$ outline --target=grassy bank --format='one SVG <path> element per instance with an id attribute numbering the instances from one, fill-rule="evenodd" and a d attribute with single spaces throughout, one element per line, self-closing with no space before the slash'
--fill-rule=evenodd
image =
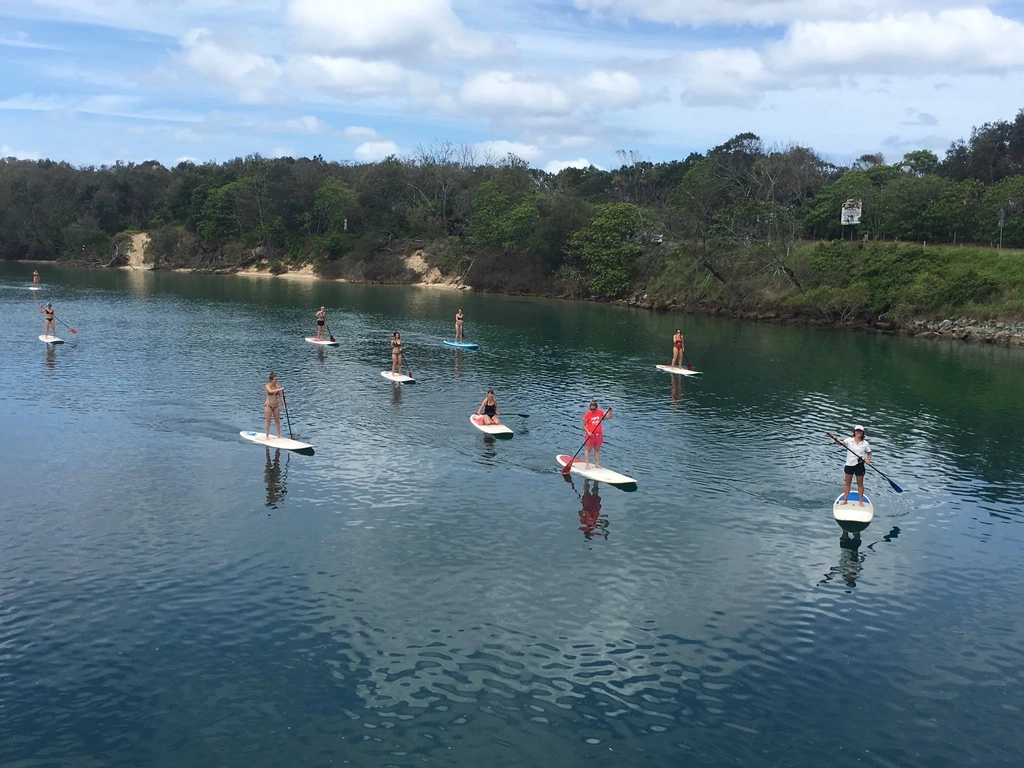
<path id="1" fill-rule="evenodd" d="M 667 256 L 661 273 L 649 275 L 645 291 L 655 307 L 684 306 L 702 302 L 731 306 L 739 310 L 811 315 L 830 323 L 882 318 L 902 325 L 912 319 L 969 318 L 976 320 L 1024 321 L 1024 251 L 970 246 L 938 246 L 894 243 L 826 242 L 773 247 L 760 244 L 723 253 L 701 248 L 680 247 Z"/>

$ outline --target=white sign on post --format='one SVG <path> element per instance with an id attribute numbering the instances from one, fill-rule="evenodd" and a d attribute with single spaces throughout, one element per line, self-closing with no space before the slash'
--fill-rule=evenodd
<path id="1" fill-rule="evenodd" d="M 841 210 L 841 225 L 846 226 L 860 225 L 862 212 L 862 200 L 850 200 L 845 201 Z"/>

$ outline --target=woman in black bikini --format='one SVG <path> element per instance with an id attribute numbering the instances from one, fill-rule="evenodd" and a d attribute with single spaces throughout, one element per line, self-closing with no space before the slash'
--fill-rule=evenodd
<path id="1" fill-rule="evenodd" d="M 56 337 L 54 320 L 55 318 L 55 311 L 53 310 L 52 303 L 48 302 L 45 307 L 41 306 L 39 311 L 44 314 L 45 326 L 45 336 L 52 336 Z"/>
<path id="2" fill-rule="evenodd" d="M 464 315 L 461 307 L 459 307 L 455 319 L 455 341 L 459 341 L 465 338 L 463 330 Z"/>
<path id="3" fill-rule="evenodd" d="M 401 375 L 403 344 L 399 332 L 395 331 L 392 338 L 391 342 L 392 368 L 391 373 Z"/>
<path id="4" fill-rule="evenodd" d="M 266 399 L 264 406 L 265 418 L 265 438 L 269 440 L 269 432 L 271 419 L 274 419 L 278 438 L 281 438 L 280 417 L 280 401 L 283 396 L 284 390 L 278 383 L 276 374 L 270 370 L 268 383 L 265 385 Z"/>
<path id="5" fill-rule="evenodd" d="M 485 398 L 478 409 L 477 414 L 482 414 L 483 418 L 483 423 L 489 425 L 496 425 L 501 424 L 497 405 L 493 389 L 489 389 Z"/>
<path id="6" fill-rule="evenodd" d="M 317 339 L 323 339 L 325 330 L 326 316 L 325 307 L 321 306 L 316 315 L 317 335 Z"/>

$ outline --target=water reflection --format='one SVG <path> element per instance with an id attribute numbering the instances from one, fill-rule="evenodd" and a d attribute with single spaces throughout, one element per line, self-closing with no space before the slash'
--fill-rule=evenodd
<path id="1" fill-rule="evenodd" d="M 583 533 L 585 540 L 590 541 L 596 538 L 608 539 L 609 520 L 605 517 L 601 517 L 602 502 L 599 490 L 599 482 L 587 479 L 583 479 L 583 494 L 579 492 L 571 475 L 562 474 L 563 478 L 571 485 L 579 500 L 581 507 L 578 513 L 579 519 L 579 530 Z"/>
<path id="2" fill-rule="evenodd" d="M 485 434 L 483 437 L 483 448 L 480 460 L 477 462 L 487 466 L 496 466 L 497 462 L 496 437 Z"/>
<path id="3" fill-rule="evenodd" d="M 402 388 L 400 384 L 393 382 L 392 383 L 391 403 L 396 406 L 401 405 L 402 399 Z"/>
<path id="4" fill-rule="evenodd" d="M 820 586 L 830 582 L 837 576 L 851 589 L 855 589 L 866 559 L 866 553 L 861 553 L 861 547 L 863 542 L 861 532 L 843 530 L 839 539 L 840 553 L 839 565 L 832 567 L 819 583 Z M 895 526 L 881 540 L 890 543 L 899 536 L 900 529 Z M 876 541 L 865 548 L 874 553 L 874 547 L 879 543 Z"/>
<path id="5" fill-rule="evenodd" d="M 55 368 L 56 356 L 56 344 L 45 344 L 45 366 L 51 370 Z"/>
<path id="6" fill-rule="evenodd" d="M 268 446 L 266 449 L 264 479 L 266 486 L 266 506 L 273 509 L 278 509 L 287 493 L 287 469 L 290 457 L 286 457 L 283 473 L 280 460 L 281 456 L 281 449 L 275 449 L 272 458 L 271 450 Z"/>
<path id="7" fill-rule="evenodd" d="M 462 350 L 456 349 L 455 354 L 455 377 L 459 379 L 462 375 Z"/>
<path id="8" fill-rule="evenodd" d="M 678 408 L 682 397 L 682 381 L 684 377 L 680 375 L 672 374 L 671 377 L 671 408 Z"/>
<path id="9" fill-rule="evenodd" d="M 326 349 L 324 345 L 316 344 L 318 345 L 314 345 L 316 349 L 316 355 L 319 362 L 323 363 L 326 358 Z"/>

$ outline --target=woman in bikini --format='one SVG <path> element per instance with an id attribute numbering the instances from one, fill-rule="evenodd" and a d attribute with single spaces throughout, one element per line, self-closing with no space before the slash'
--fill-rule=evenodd
<path id="1" fill-rule="evenodd" d="M 499 417 L 499 413 L 493 389 L 489 389 L 485 398 L 478 409 L 477 414 L 482 414 L 483 418 L 483 423 L 489 425 L 496 425 L 501 424 Z"/>
<path id="2" fill-rule="evenodd" d="M 391 374 L 401 374 L 401 369 L 403 353 L 403 344 L 399 332 L 395 331 L 390 343 L 391 347 L 392 363 Z"/>
<path id="3" fill-rule="evenodd" d="M 48 302 L 45 307 L 41 306 L 39 311 L 44 314 L 45 326 L 45 336 L 52 336 L 56 337 L 55 326 L 54 322 L 55 318 L 55 312 L 52 306 L 52 303 Z"/>
<path id="4" fill-rule="evenodd" d="M 672 360 L 670 367 L 674 367 L 683 368 L 684 342 L 683 336 L 681 329 L 677 329 L 673 337 L 673 353 Z"/>
<path id="5" fill-rule="evenodd" d="M 455 341 L 459 341 L 465 338 L 463 331 L 463 323 L 464 315 L 461 307 L 459 307 L 455 318 Z"/>
<path id="6" fill-rule="evenodd" d="M 280 403 L 284 396 L 284 389 L 278 385 L 276 372 L 270 371 L 268 383 L 265 385 L 266 399 L 264 406 L 265 418 L 265 438 L 269 440 L 269 433 L 271 418 L 275 421 L 277 437 L 281 438 L 280 417 Z"/>
<path id="7" fill-rule="evenodd" d="M 325 307 L 321 306 L 316 315 L 317 335 L 317 339 L 323 339 L 324 337 L 326 321 L 326 316 Z"/>
<path id="8" fill-rule="evenodd" d="M 33 285 L 38 287 L 40 284 L 40 276 L 38 270 L 33 270 Z"/>

